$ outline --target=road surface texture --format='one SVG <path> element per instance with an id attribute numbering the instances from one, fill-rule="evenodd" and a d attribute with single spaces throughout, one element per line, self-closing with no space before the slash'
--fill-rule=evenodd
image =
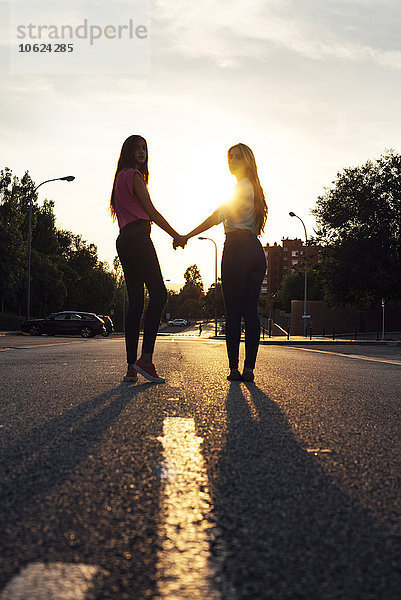
<path id="1" fill-rule="evenodd" d="M 158 337 L 155 358 L 159 372 L 167 376 L 165 385 L 121 382 L 125 371 L 123 338 L 92 339 L 7 336 L 0 338 L 1 386 L 0 421 L 0 557 L 0 600 L 144 600 L 148 599 L 235 600 L 398 600 L 401 594 L 400 447 L 401 346 L 261 346 L 258 359 L 255 384 L 229 382 L 224 342 L 176 334 Z"/>

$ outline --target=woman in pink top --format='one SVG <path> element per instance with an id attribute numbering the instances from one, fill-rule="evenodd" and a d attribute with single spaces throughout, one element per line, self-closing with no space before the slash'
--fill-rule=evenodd
<path id="1" fill-rule="evenodd" d="M 138 372 L 150 381 L 162 383 L 166 380 L 157 374 L 152 358 L 157 333 L 162 312 L 167 298 L 167 294 L 155 249 L 150 238 L 151 220 L 173 237 L 175 245 L 184 247 L 185 241 L 169 224 L 155 208 L 150 198 L 147 187 L 149 175 L 148 168 L 148 152 L 146 140 L 139 135 L 131 135 L 123 144 L 115 175 L 110 203 L 110 210 L 113 220 L 118 220 L 120 232 L 116 242 L 117 250 L 123 269 L 128 293 L 129 305 L 127 314 L 125 335 L 128 369 L 124 380 L 137 382 Z M 140 322 L 144 307 L 144 283 L 149 293 L 149 304 L 145 314 L 143 340 L 141 357 L 137 360 L 137 351 L 139 336 Z"/>

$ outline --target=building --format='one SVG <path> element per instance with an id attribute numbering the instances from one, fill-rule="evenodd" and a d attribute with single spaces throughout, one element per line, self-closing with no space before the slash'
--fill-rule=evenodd
<path id="1" fill-rule="evenodd" d="M 262 292 L 270 296 L 276 293 L 283 278 L 287 276 L 291 271 L 298 268 L 303 269 L 305 253 L 307 252 L 308 262 L 308 266 L 316 265 L 318 258 L 317 246 L 310 246 L 306 247 L 302 240 L 295 238 L 296 239 L 282 238 L 282 245 L 278 245 L 275 241 L 274 245 L 267 244 L 264 248 L 267 262 L 267 267 L 265 277 L 262 284 Z"/>
<path id="2" fill-rule="evenodd" d="M 273 246 L 268 244 L 264 247 L 267 265 L 265 276 L 262 285 L 261 292 L 270 295 L 274 294 L 277 290 L 283 277 L 283 248 L 275 242 Z"/>

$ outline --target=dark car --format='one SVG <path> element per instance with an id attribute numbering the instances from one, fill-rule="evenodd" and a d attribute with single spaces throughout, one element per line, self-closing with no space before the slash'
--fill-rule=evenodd
<path id="1" fill-rule="evenodd" d="M 114 325 L 112 320 L 110 316 L 106 315 L 98 315 L 104 322 L 105 327 L 105 331 L 103 332 L 103 336 L 106 337 L 112 333 L 114 332 Z"/>
<path id="2" fill-rule="evenodd" d="M 103 334 L 106 330 L 104 321 L 95 314 L 91 313 L 76 311 L 62 311 L 64 312 L 53 313 L 42 319 L 32 319 L 24 322 L 21 326 L 21 331 L 34 335 L 40 335 L 44 334 L 51 335 L 75 335 L 79 334 L 85 338 L 93 337 L 98 334 Z"/>

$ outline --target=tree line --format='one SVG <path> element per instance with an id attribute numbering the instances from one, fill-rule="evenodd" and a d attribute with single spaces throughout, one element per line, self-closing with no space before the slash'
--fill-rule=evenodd
<path id="1" fill-rule="evenodd" d="M 339 172 L 332 183 L 317 200 L 316 205 L 312 212 L 316 219 L 317 227 L 310 243 L 320 247 L 319 263 L 308 271 L 308 299 L 313 300 L 324 300 L 331 306 L 343 306 L 362 311 L 379 304 L 383 298 L 390 304 L 401 304 L 401 155 L 392 150 L 388 150 L 376 160 L 370 160 L 360 166 L 346 168 Z M 278 307 L 288 310 L 292 299 L 303 299 L 304 273 L 301 269 L 290 274 L 283 280 L 275 297 L 271 299 Z"/>
<path id="2" fill-rule="evenodd" d="M 21 317 L 26 315 L 27 263 L 29 203 L 30 197 L 32 202 L 31 299 L 31 314 L 38 317 L 70 307 L 76 310 L 84 310 L 104 314 L 112 304 L 116 287 L 116 274 L 109 269 L 107 265 L 99 260 L 96 246 L 83 240 L 81 236 L 56 227 L 53 201 L 46 199 L 40 207 L 35 190 L 35 185 L 27 171 L 20 180 L 8 167 L 0 171 L 0 305 L 2 314 L 7 313 Z"/>
<path id="3" fill-rule="evenodd" d="M 219 319 L 224 318 L 225 310 L 222 289 L 220 277 L 217 282 L 217 286 L 213 283 L 205 293 L 204 286 L 200 272 L 196 264 L 188 267 L 184 274 L 185 283 L 179 292 L 168 291 L 168 298 L 164 312 L 165 318 L 184 318 L 190 321 L 197 320 L 214 318 L 215 312 L 215 298 L 216 300 L 216 314 Z"/>

